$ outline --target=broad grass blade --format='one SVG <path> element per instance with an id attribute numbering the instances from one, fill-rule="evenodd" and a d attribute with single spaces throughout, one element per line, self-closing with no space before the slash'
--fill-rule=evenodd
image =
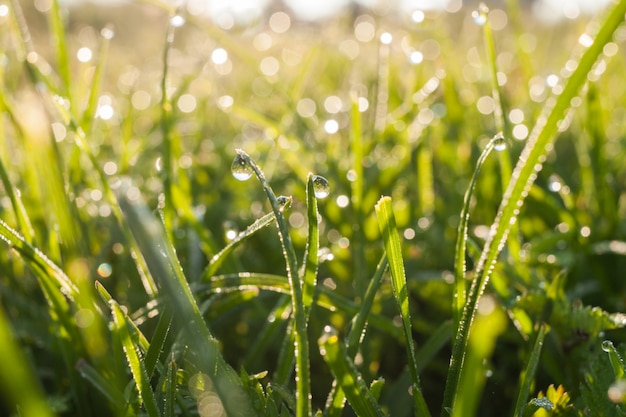
<path id="1" fill-rule="evenodd" d="M 412 328 L 409 307 L 409 302 L 404 265 L 399 236 L 393 211 L 391 197 L 382 197 L 376 205 L 375 208 L 388 260 L 392 278 L 393 293 L 399 308 L 402 320 L 407 349 L 407 353 L 409 360 L 409 368 L 412 379 L 413 394 L 416 416 L 430 416 L 430 413 L 425 402 L 421 389 L 415 354 L 415 349 L 412 334 Z"/>
<path id="2" fill-rule="evenodd" d="M 240 379 L 233 369 L 225 362 L 219 350 L 218 344 L 205 323 L 176 256 L 175 250 L 169 241 L 162 225 L 138 199 L 135 188 L 125 182 L 118 190 L 119 203 L 127 222 L 152 274 L 158 283 L 166 300 L 171 304 L 171 308 L 176 312 L 175 321 L 185 329 L 185 336 L 190 348 L 190 354 L 198 370 L 211 379 L 215 391 L 219 397 L 227 414 L 249 416 L 254 415 L 252 406 L 244 390 Z"/>
<path id="3" fill-rule="evenodd" d="M 519 211 L 545 159 L 545 155 L 557 133 L 560 120 L 565 117 L 571 105 L 572 100 L 587 81 L 587 75 L 602 52 L 604 46 L 611 41 L 614 32 L 623 21 L 626 10 L 626 0 L 620 0 L 612 9 L 599 29 L 592 44 L 585 51 L 560 94 L 547 102 L 543 112 L 533 129 L 515 168 L 480 258 L 476 267 L 476 279 L 472 282 L 454 343 L 446 385 L 441 416 L 447 417 L 447 411 L 452 405 L 459 386 L 465 357 L 468 347 L 469 333 L 479 300 L 485 289 L 494 266 L 512 227 L 516 223 Z"/>
<path id="4" fill-rule="evenodd" d="M 358 416 L 363 417 L 382 417 L 384 414 L 381 409 L 376 400 L 359 374 L 352 360 L 348 357 L 344 347 L 340 341 L 339 336 L 333 332 L 328 332 L 318 340 L 320 351 L 339 385 L 345 394 L 350 404 Z"/>

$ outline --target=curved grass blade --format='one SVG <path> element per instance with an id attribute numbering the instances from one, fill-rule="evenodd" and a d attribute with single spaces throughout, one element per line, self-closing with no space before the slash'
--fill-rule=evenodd
<path id="1" fill-rule="evenodd" d="M 212 278 L 223 263 L 229 254 L 243 242 L 260 230 L 270 225 L 275 219 L 274 213 L 269 213 L 258 219 L 252 224 L 246 228 L 246 230 L 238 234 L 232 241 L 216 254 L 211 259 L 209 264 L 203 272 L 200 278 L 200 281 L 206 281 Z"/>
<path id="2" fill-rule="evenodd" d="M 125 355 L 139 394 L 140 401 L 144 406 L 149 417 L 156 417 L 160 416 L 154 393 L 150 384 L 150 379 L 146 371 L 143 360 L 141 359 L 136 347 L 132 340 L 131 333 L 127 327 L 125 314 L 115 300 L 111 299 L 109 303 L 113 317 L 114 327 L 113 331 L 117 332 L 123 346 Z"/>
<path id="3" fill-rule="evenodd" d="M 456 326 L 458 326 L 463 308 L 466 302 L 466 257 L 468 233 L 469 212 L 472 198 L 477 181 L 478 175 L 484 163 L 491 152 L 500 136 L 496 135 L 487 145 L 479 157 L 469 185 L 464 196 L 463 206 L 461 211 L 456 243 L 454 268 L 455 274 L 455 285 L 453 297 L 453 315 Z"/>
<path id="4" fill-rule="evenodd" d="M 411 374 L 412 380 L 413 395 L 416 415 L 421 416 L 431 416 L 428 409 L 421 390 L 421 386 L 417 369 L 417 362 L 415 356 L 415 349 L 412 334 L 412 328 L 409 309 L 408 288 L 407 290 L 406 279 L 400 241 L 392 208 L 391 197 L 382 197 L 378 202 L 375 207 L 379 225 L 383 239 L 385 250 L 389 263 L 392 279 L 393 292 L 401 314 L 409 361 L 409 369 Z"/>
<path id="5" fill-rule="evenodd" d="M 279 235 L 287 267 L 287 275 L 290 285 L 295 326 L 294 331 L 295 338 L 294 347 L 297 353 L 296 358 L 297 407 L 296 412 L 297 417 L 305 417 L 311 414 L 309 347 L 306 325 L 306 310 L 303 300 L 303 292 L 300 280 L 295 252 L 288 229 L 287 223 L 283 215 L 282 207 L 263 173 L 253 160 L 242 149 L 236 149 L 237 155 L 249 165 L 261 183 L 270 202 L 278 225 Z"/>
<path id="6" fill-rule="evenodd" d="M 64 272 L 41 251 L 24 240 L 24 238 L 16 231 L 0 220 L 0 240 L 3 240 L 20 254 L 27 264 L 40 274 L 39 275 L 50 284 L 59 288 L 63 294 L 73 300 L 78 298 L 79 292 L 76 286 Z"/>
<path id="7" fill-rule="evenodd" d="M 212 287 L 217 288 L 221 291 L 236 290 L 240 290 L 250 288 L 256 288 L 284 294 L 290 294 L 289 280 L 286 277 L 272 274 L 254 273 L 244 272 L 243 273 L 231 274 L 214 276 L 211 280 Z M 319 306 L 330 311 L 344 311 L 347 315 L 356 316 L 360 314 L 363 308 L 352 301 L 347 299 L 325 287 L 318 286 L 314 298 L 314 302 Z M 368 318 L 369 324 L 397 338 L 401 337 L 403 331 L 397 328 L 390 319 L 384 316 L 376 314 L 370 314 Z M 194 292 L 198 293 L 206 289 L 201 285 L 199 286 L 194 286 Z"/>
<path id="8" fill-rule="evenodd" d="M 228 415 L 254 415 L 253 408 L 237 374 L 225 361 L 220 352 L 217 340 L 213 337 L 202 316 L 180 266 L 174 249 L 166 234 L 162 224 L 156 219 L 145 205 L 139 202 L 138 190 L 124 181 L 117 191 L 120 206 L 131 231 L 152 274 L 157 281 L 172 309 L 176 313 L 175 320 L 183 328 L 189 348 L 189 352 L 196 368 L 211 379 L 215 391 Z"/>
<path id="9" fill-rule="evenodd" d="M 26 242 L 33 243 L 35 233 L 25 208 L 17 190 L 13 186 L 10 181 L 7 171 L 1 157 L 0 158 L 0 180 L 10 200 L 15 216 L 17 224 Z M 2 106 L 2 94 L 0 91 L 0 106 Z"/>
<path id="10" fill-rule="evenodd" d="M 350 404 L 358 416 L 363 417 L 382 417 L 384 414 L 373 395 L 358 372 L 354 364 L 347 354 L 344 347 L 337 334 L 330 329 L 318 340 L 321 353 L 329 367 L 335 379 L 345 394 Z"/>
<path id="11" fill-rule="evenodd" d="M 446 417 L 447 409 L 453 404 L 461 376 L 465 353 L 467 349 L 470 328 L 481 296 L 485 289 L 498 256 L 504 245 L 512 226 L 516 221 L 520 209 L 545 159 L 546 148 L 550 146 L 557 132 L 559 120 L 566 115 L 574 98 L 587 79 L 587 75 L 602 52 L 603 47 L 611 40 L 614 32 L 623 21 L 626 10 L 626 0 L 620 0 L 611 11 L 600 28 L 593 42 L 579 60 L 577 66 L 560 95 L 553 100 L 549 100 L 534 128 L 519 159 L 501 203 L 499 210 L 476 268 L 476 278 L 473 282 L 468 293 L 468 300 L 463 311 L 453 348 L 443 402 L 442 417 Z"/>

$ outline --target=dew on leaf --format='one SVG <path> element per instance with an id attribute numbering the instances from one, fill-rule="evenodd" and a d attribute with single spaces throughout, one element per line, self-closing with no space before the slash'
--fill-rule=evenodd
<path id="1" fill-rule="evenodd" d="M 497 134 L 496 134 L 492 140 L 493 146 L 496 151 L 502 151 L 506 149 L 506 141 L 501 131 Z"/>
<path id="2" fill-rule="evenodd" d="M 330 193 L 330 187 L 329 183 L 326 178 L 318 175 L 314 175 L 313 178 L 313 186 L 315 197 L 322 199 L 327 197 Z"/>
<path id="3" fill-rule="evenodd" d="M 253 174 L 253 170 L 248 160 L 244 155 L 238 154 L 234 159 L 231 167 L 231 171 L 234 178 L 240 181 L 246 181 L 250 179 Z"/>

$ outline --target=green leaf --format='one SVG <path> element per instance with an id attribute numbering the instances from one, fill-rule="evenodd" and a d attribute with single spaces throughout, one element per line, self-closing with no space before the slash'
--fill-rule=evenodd
<path id="1" fill-rule="evenodd" d="M 348 357 L 344 347 L 341 343 L 338 334 L 329 330 L 318 340 L 320 352 L 329 366 L 334 377 L 356 414 L 361 417 L 382 417 L 384 414 L 378 405 L 376 400 L 358 372 L 352 360 Z"/>
<path id="2" fill-rule="evenodd" d="M 420 416 L 430 416 L 430 413 L 425 402 L 421 389 L 413 339 L 405 272 L 399 236 L 393 211 L 390 197 L 382 197 L 375 207 L 392 277 L 392 285 L 395 299 L 400 310 L 405 337 L 409 362 L 409 369 L 411 373 L 414 403 L 416 414 Z"/>
<path id="3" fill-rule="evenodd" d="M 129 330 L 126 323 L 126 317 L 119 305 L 115 300 L 110 300 L 109 304 L 111 309 L 114 323 L 114 331 L 118 333 L 123 346 L 125 355 L 139 394 L 140 401 L 144 406 L 146 411 L 150 417 L 156 417 L 160 416 L 158 408 L 148 375 L 145 368 L 144 363 L 133 341 Z"/>

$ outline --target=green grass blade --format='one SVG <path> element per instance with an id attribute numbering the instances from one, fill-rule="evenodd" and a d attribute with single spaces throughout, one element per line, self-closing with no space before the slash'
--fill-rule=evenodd
<path id="1" fill-rule="evenodd" d="M 539 361 L 542 350 L 545 337 L 549 329 L 547 325 L 542 322 L 538 329 L 531 353 L 525 368 L 521 375 L 520 387 L 517 398 L 515 408 L 514 417 L 522 417 L 524 414 L 530 392 L 531 386 Z"/>
<path id="2" fill-rule="evenodd" d="M 26 242 L 33 243 L 34 235 L 35 233 L 25 208 L 23 203 L 18 193 L 11 183 L 2 158 L 0 158 L 0 181 L 1 181 L 5 191 L 8 195 L 15 215 L 17 224 Z"/>
<path id="3" fill-rule="evenodd" d="M 63 21 L 63 11 L 62 11 L 58 0 L 53 0 L 51 3 L 50 13 L 48 13 L 49 22 L 53 36 L 54 49 L 57 56 L 55 56 L 58 69 L 58 73 L 61 79 L 61 89 L 59 93 L 67 97 L 70 95 L 69 88 L 72 84 L 70 67 L 69 62 L 69 56 L 67 46 L 67 40 L 65 34 L 65 25 Z"/>
<path id="4" fill-rule="evenodd" d="M 457 240 L 456 240 L 454 269 L 455 273 L 455 282 L 453 308 L 453 315 L 456 326 L 458 326 L 463 308 L 466 302 L 466 259 L 468 232 L 469 214 L 470 207 L 478 176 L 483 164 L 493 149 L 498 137 L 496 135 L 487 145 L 481 154 L 478 160 L 469 185 L 464 196 L 464 201 L 460 216 L 460 220 L 457 233 Z"/>
<path id="5" fill-rule="evenodd" d="M 244 273 L 220 275 L 214 276 L 211 280 L 211 287 L 207 288 L 203 285 L 194 286 L 194 292 L 199 293 L 208 290 L 218 291 L 239 290 L 250 288 L 256 288 L 284 294 L 291 294 L 288 278 L 283 276 L 270 274 L 242 272 Z M 322 286 L 317 286 L 314 298 L 316 305 L 329 311 L 341 311 L 350 316 L 356 316 L 363 313 L 363 307 L 327 288 Z M 370 313 L 367 319 L 372 326 L 397 338 L 401 337 L 403 331 L 394 325 L 390 319 L 382 315 Z"/>
<path id="6" fill-rule="evenodd" d="M 90 84 L 89 91 L 89 95 L 87 99 L 87 105 L 82 115 L 81 126 L 85 132 L 90 132 L 91 128 L 97 109 L 99 96 L 100 94 L 105 65 L 107 61 L 108 53 L 112 37 L 113 37 L 113 29 L 109 27 L 104 27 L 100 33 L 100 44 L 96 56 L 96 63 L 93 77 Z"/>
<path id="7" fill-rule="evenodd" d="M 465 305 L 453 348 L 444 396 L 442 417 L 446 417 L 446 409 L 451 407 L 458 388 L 469 336 L 469 332 L 480 298 L 487 284 L 497 258 L 505 243 L 512 226 L 516 221 L 521 206 L 528 193 L 545 158 L 546 148 L 550 146 L 557 132 L 559 119 L 563 118 L 570 107 L 572 100 L 586 81 L 588 73 L 617 28 L 623 22 L 626 9 L 626 0 L 621 0 L 613 8 L 600 28 L 593 42 L 578 61 L 578 65 L 569 78 L 561 94 L 553 100 L 548 101 L 523 150 L 501 203 L 498 213 L 476 268 L 476 278 L 472 283 L 468 295 L 468 301 Z"/>
<path id="8" fill-rule="evenodd" d="M 172 311 L 168 306 L 164 306 L 161 311 L 158 322 L 145 357 L 145 367 L 148 375 L 152 376 L 164 348 L 167 336 L 171 327 L 172 319 Z"/>
<path id="9" fill-rule="evenodd" d="M 111 309 L 114 325 L 114 331 L 118 333 L 125 352 L 126 358 L 138 391 L 140 401 L 144 406 L 149 417 L 156 417 L 160 416 L 158 408 L 148 375 L 143 362 L 133 341 L 129 330 L 126 323 L 126 318 L 124 313 L 117 302 L 112 299 L 109 303 Z"/>
<path id="10" fill-rule="evenodd" d="M 352 91 L 350 96 L 351 100 L 350 117 L 350 149 L 351 165 L 354 175 L 354 180 L 350 184 L 350 200 L 351 206 L 354 216 L 354 224 L 360 225 L 353 230 L 352 242 L 353 265 L 354 269 L 355 285 L 357 295 L 361 297 L 365 291 L 367 284 L 366 280 L 367 276 L 364 272 L 363 266 L 366 265 L 365 259 L 365 248 L 363 243 L 365 240 L 363 228 L 363 217 L 364 171 L 363 162 L 365 155 L 363 129 L 363 118 L 359 106 L 359 98 L 356 91 Z"/>
<path id="11" fill-rule="evenodd" d="M 78 288 L 76 286 L 65 273 L 40 250 L 25 241 L 23 237 L 16 231 L 0 220 L 0 239 L 4 241 L 21 255 L 27 264 L 37 271 L 41 272 L 44 278 L 49 279 L 51 284 L 60 288 L 64 294 L 72 299 L 76 299 L 79 294 Z"/>
<path id="12" fill-rule="evenodd" d="M 124 393 L 116 387 L 96 370 L 94 367 L 84 360 L 80 360 L 76 365 L 76 369 L 82 377 L 98 390 L 104 397 L 108 399 L 110 403 L 118 407 L 122 407 L 126 402 L 124 398 Z M 133 408 L 127 407 L 126 410 L 130 412 Z"/>
<path id="13" fill-rule="evenodd" d="M 394 296 L 399 307 L 403 325 L 409 361 L 409 368 L 412 379 L 413 395 L 415 407 L 415 412 L 417 416 L 430 416 L 430 413 L 425 402 L 421 389 L 415 354 L 415 349 L 412 334 L 412 328 L 409 307 L 408 289 L 406 283 L 406 278 L 399 236 L 397 229 L 392 207 L 392 201 L 390 197 L 382 197 L 378 202 L 375 207 L 376 212 L 388 260 L 392 278 L 392 284 Z"/>
<path id="14" fill-rule="evenodd" d="M 380 417 L 384 415 L 380 407 L 364 381 L 359 374 L 354 364 L 347 354 L 337 334 L 329 330 L 318 341 L 321 353 L 331 370 L 335 379 L 345 394 L 350 404 L 358 416 L 363 417 Z"/>
<path id="15" fill-rule="evenodd" d="M 353 360 L 357 354 L 359 346 L 364 337 L 367 323 L 376 294 L 382 282 L 382 278 L 387 268 L 388 264 L 387 257 L 383 256 L 380 261 L 366 291 L 359 310 L 353 320 L 346 342 L 346 352 L 349 358 Z M 324 416 L 333 417 L 340 416 L 343 410 L 345 402 L 345 394 L 339 385 L 334 384 L 328 398 L 326 407 L 324 411 Z"/>
<path id="16" fill-rule="evenodd" d="M 626 372 L 626 366 L 621 356 L 613 344 L 610 340 L 604 340 L 602 343 L 602 349 L 608 353 L 610 362 L 615 376 L 615 379 L 618 380 L 624 379 Z"/>
<path id="17" fill-rule="evenodd" d="M 496 306 L 494 299 L 485 297 L 481 311 L 477 315 L 477 319 L 473 324 L 472 335 L 469 342 L 465 367 L 455 401 L 452 407 L 452 417 L 471 417 L 475 415 L 479 400 L 486 380 L 485 361 L 492 355 L 495 348 L 497 337 L 506 329 L 507 319 L 503 311 Z M 444 409 L 442 413 L 449 413 Z"/>
<path id="18" fill-rule="evenodd" d="M 240 233 L 220 251 L 212 257 L 208 265 L 201 275 L 200 281 L 207 281 L 212 278 L 226 259 L 238 246 L 257 232 L 270 225 L 275 219 L 274 213 L 268 213 L 255 221 L 255 222 L 246 228 L 246 230 Z"/>
<path id="19" fill-rule="evenodd" d="M 43 417 L 54 416 L 45 400 L 42 388 L 38 384 L 35 374 L 23 353 L 21 348 L 16 341 L 3 308 L 0 305 L 0 341 L 0 356 L 3 360 L 3 364 L 0 368 L 0 383 L 3 388 L 3 393 L 6 399 L 17 406 L 20 415 L 26 417 Z"/>
<path id="20" fill-rule="evenodd" d="M 300 280 L 295 252 L 288 229 L 287 223 L 283 215 L 283 209 L 265 176 L 253 160 L 243 150 L 237 149 L 238 158 L 243 158 L 244 163 L 249 165 L 261 183 L 270 202 L 278 225 L 279 235 L 287 267 L 287 275 L 290 285 L 295 328 L 294 326 L 296 359 L 297 408 L 296 413 L 297 417 L 310 416 L 311 410 L 309 347 L 306 325 L 306 311 L 303 301 L 303 293 Z"/>
<path id="21" fill-rule="evenodd" d="M 306 191 L 308 227 L 308 236 L 303 260 L 302 285 L 303 283 L 302 292 L 303 302 L 306 310 L 309 311 L 312 304 L 316 285 L 319 260 L 319 215 L 316 197 L 314 187 L 314 175 L 309 173 L 307 180 Z"/>
<path id="22" fill-rule="evenodd" d="M 164 408 L 164 417 L 176 417 L 175 411 L 177 384 L 177 367 L 176 363 L 173 358 L 172 358 L 168 364 L 165 385 Z"/>
<path id="23" fill-rule="evenodd" d="M 502 96 L 502 92 L 498 80 L 497 55 L 493 33 L 488 16 L 487 15 L 483 29 L 484 39 L 490 72 L 490 76 L 492 93 L 492 97 L 495 103 L 494 115 L 496 131 L 505 136 L 509 133 L 504 115 L 505 111 L 504 102 Z M 501 149 L 499 161 L 501 178 L 504 179 L 501 183 L 504 192 L 506 192 L 507 182 L 505 180 L 511 177 L 512 170 L 509 150 L 508 146 Z M 510 256 L 515 260 L 519 260 L 519 254 L 521 247 L 519 240 L 518 226 L 514 224 L 509 234 L 508 247 Z M 480 7 L 485 6 L 482 3 Z"/>
<path id="24" fill-rule="evenodd" d="M 117 191 L 121 209 L 144 258 L 164 295 L 176 314 L 174 320 L 185 329 L 185 334 L 198 369 L 210 378 L 213 383 L 213 387 L 220 399 L 227 414 L 248 416 L 254 414 L 250 401 L 243 388 L 242 383 L 236 372 L 227 364 L 219 351 L 218 344 L 205 323 L 178 261 L 175 250 L 171 244 L 161 223 L 152 215 L 147 207 L 139 201 L 138 190 L 124 181 Z"/>

